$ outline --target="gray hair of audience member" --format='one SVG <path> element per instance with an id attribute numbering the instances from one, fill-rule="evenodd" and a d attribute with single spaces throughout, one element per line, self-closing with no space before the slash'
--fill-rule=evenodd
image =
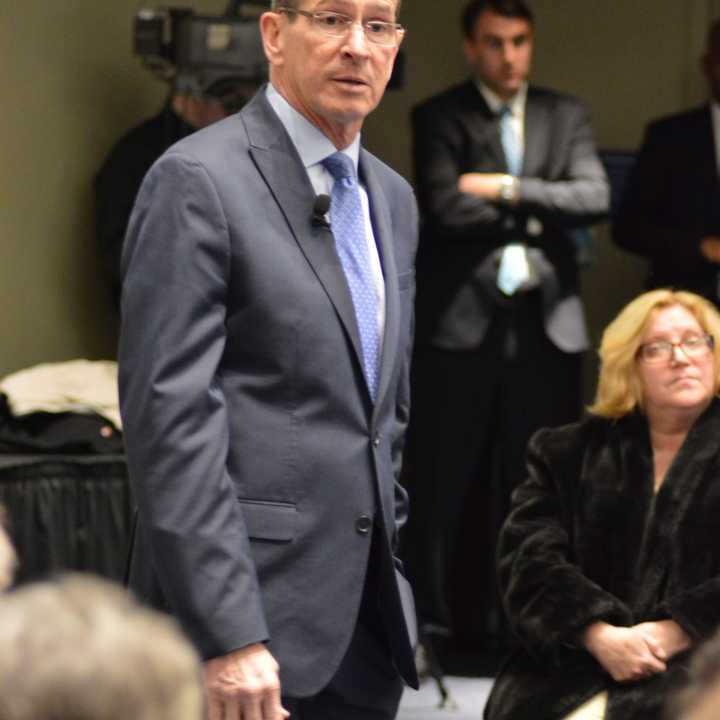
<path id="1" fill-rule="evenodd" d="M 26 585 L 0 598 L 0 719 L 5 720 L 201 720 L 205 711 L 200 660 L 170 617 L 143 608 L 131 599 L 123 589 L 107 581 L 84 575 L 68 575 L 54 581 Z"/>
<path id="2" fill-rule="evenodd" d="M 18 564 L 18 557 L 9 535 L 9 522 L 7 512 L 4 506 L 0 504 L 0 592 L 7 590 L 13 583 Z"/>
<path id="3" fill-rule="evenodd" d="M 688 673 L 688 682 L 680 691 L 670 698 L 668 705 L 666 716 L 669 720 L 713 720 L 720 716 L 720 631 L 718 631 L 699 648 L 692 658 Z"/>

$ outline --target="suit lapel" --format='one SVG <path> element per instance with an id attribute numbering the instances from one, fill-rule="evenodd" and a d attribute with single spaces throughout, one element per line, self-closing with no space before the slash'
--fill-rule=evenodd
<path id="1" fill-rule="evenodd" d="M 544 163 L 546 149 L 551 146 L 549 137 L 551 126 L 548 115 L 548 108 L 536 96 L 529 87 L 526 104 L 524 123 L 524 141 L 523 170 L 522 174 L 528 177 L 535 177 L 541 175 L 540 171 Z"/>
<path id="2" fill-rule="evenodd" d="M 393 246 L 393 239 L 391 227 L 390 210 L 384 190 L 372 169 L 368 153 L 361 148 L 359 169 L 368 193 L 373 231 L 382 266 L 385 286 L 385 319 L 376 408 L 380 405 L 389 383 L 397 350 L 399 319 L 399 294 Z"/>
<path id="3" fill-rule="evenodd" d="M 296 241 L 326 292 L 338 315 L 361 365 L 362 361 L 360 339 L 351 296 L 334 244 L 334 240 L 328 228 L 313 226 L 311 219 L 315 194 L 305 169 L 293 144 L 261 90 L 254 100 L 246 108 L 243 115 L 250 141 L 250 153 L 258 169 L 284 215 Z"/>
<path id="4" fill-rule="evenodd" d="M 469 114 L 465 116 L 470 119 L 470 131 L 474 141 L 474 145 L 489 152 L 491 161 L 488 167 L 498 168 L 492 171 L 507 172 L 507 162 L 501 140 L 499 124 L 499 119 L 489 106 L 473 81 L 468 81 L 465 86 L 466 90 L 465 105 L 469 110 Z M 481 171 L 488 171 L 483 168 L 477 168 Z"/>

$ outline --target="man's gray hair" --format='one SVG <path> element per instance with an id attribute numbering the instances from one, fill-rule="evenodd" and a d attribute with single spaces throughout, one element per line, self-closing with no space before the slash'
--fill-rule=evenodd
<path id="1" fill-rule="evenodd" d="M 0 598 L 0 719 L 5 720 L 153 720 L 202 720 L 203 698 L 200 659 L 170 617 L 139 607 L 120 586 L 89 576 L 69 575 L 57 581 L 30 584 Z"/>
<path id="2" fill-rule="evenodd" d="M 276 12 L 281 9 L 286 8 L 297 9 L 299 4 L 301 0 L 272 0 L 271 9 Z M 402 0 L 396 0 L 396 16 L 398 16 L 400 12 L 401 4 Z"/>

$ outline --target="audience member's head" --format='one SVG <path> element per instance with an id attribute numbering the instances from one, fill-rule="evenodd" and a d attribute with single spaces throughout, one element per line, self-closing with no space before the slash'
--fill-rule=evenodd
<path id="1" fill-rule="evenodd" d="M 529 25 L 534 25 L 534 17 L 531 10 L 524 0 L 470 0 L 465 6 L 461 16 L 461 28 L 465 39 L 471 40 L 475 32 L 477 20 L 482 13 L 489 12 L 506 18 L 526 20 Z"/>
<path id="2" fill-rule="evenodd" d="M 693 293 L 666 289 L 659 289 L 642 294 L 626 305 L 604 331 L 599 352 L 601 364 L 595 401 L 589 409 L 591 413 L 610 418 L 619 418 L 638 408 L 643 409 L 643 395 L 641 379 L 638 370 L 637 360 L 645 331 L 656 311 L 675 306 L 683 307 L 693 315 L 703 332 L 712 337 L 712 351 L 715 357 L 715 392 L 720 386 L 720 314 L 710 302 Z"/>
<path id="3" fill-rule="evenodd" d="M 209 87 L 202 96 L 184 92 L 174 92 L 171 99 L 172 107 L 176 114 L 184 120 L 192 129 L 201 129 L 227 117 L 231 114 L 240 110 L 257 91 L 260 81 L 229 79 L 219 80 Z"/>
<path id="4" fill-rule="evenodd" d="M 706 49 L 702 59 L 702 67 L 709 87 L 710 93 L 713 99 L 720 102 L 720 19 L 717 19 L 711 26 L 708 32 Z"/>
<path id="5" fill-rule="evenodd" d="M 508 100 L 516 93 L 527 79 L 531 65 L 533 45 L 533 15 L 524 0 L 471 0 L 465 7 L 461 19 L 465 55 L 473 75 L 503 100 Z"/>
<path id="6" fill-rule="evenodd" d="M 695 653 L 690 666 L 688 684 L 669 702 L 668 715 L 669 720 L 716 720 L 720 715 L 720 632 L 718 632 Z"/>
<path id="7" fill-rule="evenodd" d="M 7 512 L 4 506 L 0 505 L 0 592 L 6 590 L 12 585 L 18 564 L 17 555 L 8 533 L 9 522 Z"/>
<path id="8" fill-rule="evenodd" d="M 87 576 L 69 575 L 57 581 L 27 585 L 0 598 L 0 719 L 12 720 L 202 720 L 204 702 L 199 661 L 194 651 L 170 619 L 155 612 L 142 608 L 128 597 L 124 590 L 106 581 Z"/>

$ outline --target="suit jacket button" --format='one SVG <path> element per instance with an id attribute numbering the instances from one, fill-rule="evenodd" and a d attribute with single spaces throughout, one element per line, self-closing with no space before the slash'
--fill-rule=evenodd
<path id="1" fill-rule="evenodd" d="M 381 438 L 379 433 L 376 433 L 372 441 L 374 447 L 376 448 L 380 446 Z"/>
<path id="2" fill-rule="evenodd" d="M 373 524 L 372 520 L 369 516 L 365 515 L 361 515 L 356 522 L 356 530 L 359 534 L 363 535 L 367 535 L 370 531 Z"/>

